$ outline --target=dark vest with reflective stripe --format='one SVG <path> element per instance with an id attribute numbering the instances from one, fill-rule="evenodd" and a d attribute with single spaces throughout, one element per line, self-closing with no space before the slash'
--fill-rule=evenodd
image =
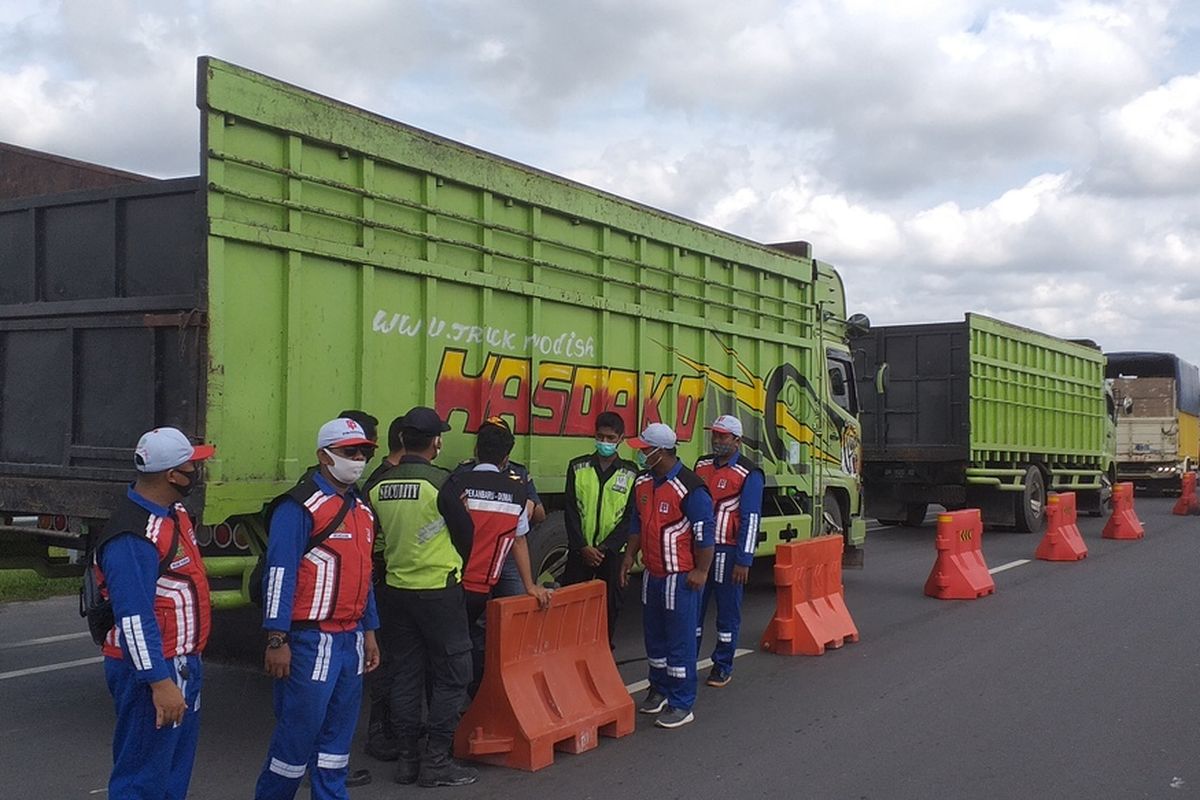
<path id="1" fill-rule="evenodd" d="M 455 486 L 462 489 L 462 497 L 474 524 L 474 534 L 471 553 L 463 572 L 463 586 L 466 591 L 485 593 L 498 581 L 504 562 L 513 544 L 520 515 L 525 510 L 527 493 L 524 482 L 516 474 L 505 472 L 471 471 L 454 475 Z"/>

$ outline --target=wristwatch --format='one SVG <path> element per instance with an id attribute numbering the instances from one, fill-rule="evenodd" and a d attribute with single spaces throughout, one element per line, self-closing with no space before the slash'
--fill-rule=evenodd
<path id="1" fill-rule="evenodd" d="M 288 643 L 289 638 L 287 633 L 275 631 L 276 632 L 270 632 L 267 637 L 267 649 L 279 649 Z"/>

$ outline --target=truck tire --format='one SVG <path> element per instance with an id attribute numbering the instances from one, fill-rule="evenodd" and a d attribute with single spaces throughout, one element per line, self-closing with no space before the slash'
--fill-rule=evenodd
<path id="1" fill-rule="evenodd" d="M 1102 474 L 1100 480 L 1100 488 L 1098 491 L 1098 499 L 1097 508 L 1087 511 L 1086 515 L 1090 517 L 1102 517 L 1111 507 L 1112 490 L 1116 482 L 1116 477 L 1115 468 L 1111 468 L 1108 472 Z"/>
<path id="2" fill-rule="evenodd" d="M 831 491 L 827 491 L 824 496 L 822 509 L 823 517 L 822 534 L 827 535 L 845 535 L 846 529 L 842 509 L 835 493 Z"/>
<path id="3" fill-rule="evenodd" d="M 1026 489 L 1014 498 L 1015 506 L 1014 510 L 1015 524 L 1018 531 L 1026 533 L 1041 532 L 1044 525 L 1047 494 L 1045 477 L 1038 467 L 1030 466 L 1026 470 L 1023 480 Z"/>
<path id="4" fill-rule="evenodd" d="M 560 510 L 549 514 L 543 522 L 531 530 L 527 536 L 530 555 L 531 568 L 535 582 L 539 584 L 551 581 L 559 583 L 564 571 L 568 549 L 564 515 Z"/>
<path id="5" fill-rule="evenodd" d="M 906 505 L 905 512 L 905 517 L 901 524 L 905 527 L 919 527 L 923 525 L 928 509 L 928 503 L 911 503 Z"/>

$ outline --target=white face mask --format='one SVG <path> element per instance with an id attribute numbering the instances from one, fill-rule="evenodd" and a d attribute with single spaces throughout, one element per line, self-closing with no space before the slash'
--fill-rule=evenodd
<path id="1" fill-rule="evenodd" d="M 332 458 L 333 464 L 328 467 L 331 475 L 338 481 L 346 485 L 355 484 L 361 477 L 367 465 L 366 461 L 360 461 L 339 456 L 326 447 L 325 452 Z"/>

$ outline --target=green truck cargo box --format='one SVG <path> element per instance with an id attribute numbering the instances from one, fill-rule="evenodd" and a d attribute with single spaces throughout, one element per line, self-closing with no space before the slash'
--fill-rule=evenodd
<path id="1" fill-rule="evenodd" d="M 833 268 L 812 258 L 804 244 L 763 246 L 385 119 L 215 59 L 201 58 L 198 86 L 203 154 L 199 184 L 174 183 L 177 193 L 194 187 L 194 198 L 177 206 L 194 210 L 195 295 L 180 290 L 134 304 L 196 336 L 163 340 L 155 351 L 160 362 L 191 364 L 192 394 L 175 403 L 156 396 L 105 429 L 105 447 L 87 450 L 91 427 L 76 424 L 70 451 L 93 456 L 45 467 L 40 490 L 0 452 L 0 510 L 9 514 L 60 514 L 70 521 L 63 539 L 104 517 L 106 499 L 128 478 L 132 444 L 144 428 L 176 423 L 216 444 L 218 453 L 207 465 L 201 517 L 211 573 L 228 577 L 221 603 L 242 602 L 251 554 L 262 546 L 262 506 L 289 487 L 314 460 L 316 428 L 343 408 L 365 408 L 386 423 L 415 404 L 434 406 L 452 425 L 440 463 L 450 465 L 471 455 L 473 435 L 488 416 L 503 416 L 518 437 L 513 459 L 527 465 L 549 509 L 560 507 L 567 460 L 591 450 L 595 416 L 608 409 L 621 415 L 631 433 L 659 419 L 676 427 L 686 464 L 707 451 L 706 424 L 723 412 L 738 415 L 746 427 L 744 450 L 764 466 L 768 485 L 759 552 L 769 555 L 777 542 L 813 535 L 813 518 L 844 532 L 852 549 L 863 544 L 859 481 L 861 446 L 843 286 Z M 560 518 L 552 515 L 531 540 L 537 567 L 552 568 L 566 544 Z M 112 323 L 104 304 L 128 310 L 130 297 L 95 299 L 96 327 Z M 37 317 L 46 300 L 33 292 L 19 307 L 25 319 Z M 76 491 L 54 492 L 55 480 Z"/>
<path id="2" fill-rule="evenodd" d="M 1105 384 L 1103 354 L 1091 343 L 1068 341 L 976 314 L 967 314 L 962 322 L 877 327 L 855 343 L 863 408 L 866 514 L 888 522 L 921 523 L 929 504 L 957 507 L 981 507 L 986 521 L 1035 531 L 1042 526 L 1046 490 L 1079 491 L 1080 509 L 1098 511 L 1111 478 L 1113 458 L 1113 406 Z"/>

